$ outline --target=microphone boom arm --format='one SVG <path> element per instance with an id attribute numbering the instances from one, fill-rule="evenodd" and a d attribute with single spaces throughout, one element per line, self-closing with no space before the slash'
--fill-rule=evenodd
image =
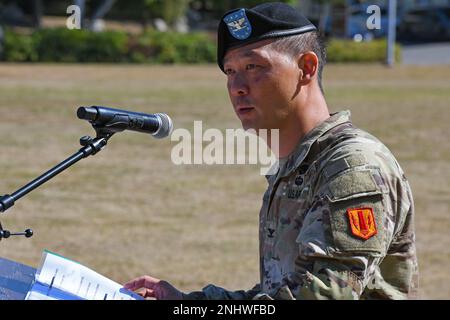
<path id="1" fill-rule="evenodd" d="M 82 159 L 99 152 L 106 146 L 108 141 L 115 133 L 123 131 L 127 129 L 141 132 L 150 133 L 156 138 L 163 138 L 169 135 L 173 128 L 172 120 L 165 114 L 161 114 L 149 115 L 104 107 L 80 107 L 77 112 L 79 119 L 89 120 L 96 133 L 96 139 L 86 135 L 80 139 L 81 149 L 71 156 L 11 194 L 6 194 L 0 197 L 0 213 L 6 211 L 15 204 L 15 202 Z M 33 235 L 33 231 L 28 229 L 23 232 L 15 233 L 3 229 L 0 222 L 0 240 L 12 236 L 23 235 L 28 238 Z M 96 121 L 97 117 L 101 113 L 102 121 Z"/>
<path id="2" fill-rule="evenodd" d="M 13 206 L 15 202 L 30 192 L 43 184 L 57 175 L 82 159 L 95 154 L 102 150 L 106 145 L 108 140 L 114 133 L 109 133 L 107 134 L 99 134 L 95 139 L 88 136 L 85 136 L 80 139 L 80 143 L 83 147 L 77 152 L 54 167 L 19 189 L 10 195 L 8 194 L 0 196 L 0 212 L 3 212 Z"/>

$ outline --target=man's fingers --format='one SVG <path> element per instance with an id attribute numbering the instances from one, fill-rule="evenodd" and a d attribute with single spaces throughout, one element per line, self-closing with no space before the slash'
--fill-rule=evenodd
<path id="1" fill-rule="evenodd" d="M 147 276 L 142 276 L 132 280 L 124 284 L 124 288 L 128 289 L 129 290 L 135 290 L 141 288 L 153 289 L 155 284 L 159 283 L 160 280 L 146 275 Z"/>
<path id="2" fill-rule="evenodd" d="M 145 289 L 144 296 L 142 297 L 146 298 L 149 297 L 153 297 L 154 299 L 155 295 L 155 291 L 151 289 Z"/>
<path id="3" fill-rule="evenodd" d="M 141 288 L 140 283 L 144 281 L 141 280 L 141 277 L 134 279 L 129 281 L 123 285 L 124 287 L 125 288 L 129 290 L 135 290 Z"/>
<path id="4" fill-rule="evenodd" d="M 135 290 L 144 287 L 145 281 L 145 276 L 141 276 L 126 283 L 124 285 L 125 288 L 131 290 Z"/>

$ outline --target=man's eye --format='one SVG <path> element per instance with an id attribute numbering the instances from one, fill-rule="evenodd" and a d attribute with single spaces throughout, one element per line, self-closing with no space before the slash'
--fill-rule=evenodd
<path id="1" fill-rule="evenodd" d="M 254 69 L 258 66 L 257 65 L 253 64 L 247 64 L 246 66 L 246 70 L 249 70 Z"/>
<path id="2" fill-rule="evenodd" d="M 234 71 L 230 68 L 226 68 L 228 69 L 225 69 L 225 74 L 228 75 L 232 74 L 233 72 Z"/>

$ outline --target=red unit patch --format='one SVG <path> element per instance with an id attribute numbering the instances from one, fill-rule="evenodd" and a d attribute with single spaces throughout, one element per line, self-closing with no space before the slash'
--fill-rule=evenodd
<path id="1" fill-rule="evenodd" d="M 348 216 L 350 224 L 352 234 L 355 236 L 366 240 L 377 234 L 377 229 L 375 220 L 373 210 L 374 209 L 366 207 L 364 208 L 357 208 L 347 209 Z"/>

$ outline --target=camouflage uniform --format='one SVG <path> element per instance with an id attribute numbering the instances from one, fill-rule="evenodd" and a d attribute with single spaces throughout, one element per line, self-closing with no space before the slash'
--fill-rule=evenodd
<path id="1" fill-rule="evenodd" d="M 418 283 L 418 269 L 415 246 L 414 223 L 414 207 L 410 187 L 401 168 L 389 150 L 376 138 L 352 125 L 349 110 L 335 114 L 308 133 L 289 156 L 281 163 L 277 175 L 267 176 L 269 186 L 264 195 L 260 218 L 259 238 L 260 242 L 260 283 L 248 291 L 229 291 L 213 285 L 206 286 L 203 290 L 185 295 L 185 299 L 404 299 L 417 297 Z M 354 235 L 351 226 L 364 231 L 364 223 L 376 228 L 376 233 L 366 239 Z M 349 212 L 358 212 L 362 207 L 372 212 L 373 221 L 362 218 L 352 223 Z"/>

